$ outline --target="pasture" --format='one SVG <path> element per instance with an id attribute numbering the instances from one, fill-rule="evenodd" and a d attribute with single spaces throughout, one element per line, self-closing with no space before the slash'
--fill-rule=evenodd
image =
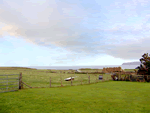
<path id="1" fill-rule="evenodd" d="M 22 72 L 22 81 L 29 85 L 29 86 L 34 87 L 50 87 L 50 76 L 51 78 L 51 87 L 56 87 L 61 86 L 61 79 L 62 81 L 62 85 L 65 86 L 69 86 L 71 85 L 71 81 L 67 81 L 63 80 L 65 79 L 72 76 L 73 77 L 75 77 L 75 80 L 72 81 L 72 84 L 75 85 L 81 85 L 81 80 L 82 82 L 82 84 L 89 84 L 89 75 L 90 75 L 90 83 L 94 83 L 98 82 L 98 75 L 100 74 L 75 74 L 74 73 L 75 70 L 62 70 L 61 69 L 62 73 L 60 73 L 60 70 L 38 70 L 34 69 L 18 68 L 0 68 L 0 75 L 5 74 L 20 74 L 18 73 Z M 108 79 L 112 79 L 111 78 L 110 74 L 104 74 L 104 80 Z M 28 88 L 28 87 L 24 85 L 24 88 Z M 57 72 L 55 73 L 50 73 L 52 72 Z M 91 69 L 90 71 L 87 72 L 91 72 Z M 101 70 L 98 71 L 101 72 Z M 70 72 L 72 72 L 73 71 L 73 73 Z M 68 73 L 69 71 L 70 73 Z"/>

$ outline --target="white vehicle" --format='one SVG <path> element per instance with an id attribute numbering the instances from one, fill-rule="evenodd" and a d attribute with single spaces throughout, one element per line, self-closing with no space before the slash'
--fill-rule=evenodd
<path id="1" fill-rule="evenodd" d="M 71 81 L 71 77 L 64 79 L 66 81 Z M 72 79 L 73 81 L 75 77 L 72 77 Z"/>

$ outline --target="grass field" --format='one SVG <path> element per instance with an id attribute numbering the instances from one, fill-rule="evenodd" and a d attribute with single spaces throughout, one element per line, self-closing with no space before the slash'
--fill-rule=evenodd
<path id="1" fill-rule="evenodd" d="M 5 74 L 20 74 L 18 73 L 22 72 L 22 81 L 29 85 L 29 86 L 34 87 L 50 87 L 50 76 L 51 78 L 51 87 L 54 87 L 61 86 L 61 77 L 62 79 L 62 85 L 65 86 L 69 86 L 71 85 L 71 81 L 67 81 L 63 80 L 65 79 L 72 76 L 73 77 L 75 77 L 76 78 L 72 81 L 73 85 L 80 85 L 82 80 L 82 84 L 88 84 L 89 82 L 88 76 L 90 75 L 90 83 L 96 83 L 98 79 L 98 75 L 100 74 L 70 74 L 67 73 L 73 71 L 71 70 L 63 70 L 61 71 L 66 73 L 60 73 L 60 70 L 51 70 L 56 72 L 58 73 L 49 73 L 52 71 L 48 70 L 39 70 L 33 69 L 17 68 L 3 68 L 1 69 L 0 67 L 0 75 Z M 107 79 L 111 79 L 110 74 L 105 74 L 104 77 L 105 81 Z M 28 87 L 24 85 L 24 88 L 28 88 Z M 2 78 L 1 75 L 0 78 Z M 11 77 L 10 75 L 9 77 Z M 12 77 L 14 77 L 13 75 Z M 16 75 L 15 77 L 17 77 Z"/>
<path id="2" fill-rule="evenodd" d="M 0 113 L 54 113 L 149 113 L 150 111 L 150 94 L 149 96 L 150 90 L 149 91 L 150 84 L 148 83 L 130 82 L 122 81 L 111 81 L 107 82 L 104 82 L 93 84 L 78 86 L 67 87 L 49 88 L 27 89 L 20 90 L 15 92 L 0 93 Z"/>

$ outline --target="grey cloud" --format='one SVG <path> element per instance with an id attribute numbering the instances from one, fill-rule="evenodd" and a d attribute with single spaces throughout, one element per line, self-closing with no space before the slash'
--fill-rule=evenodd
<path id="1" fill-rule="evenodd" d="M 150 43 L 150 38 L 148 37 L 146 38 L 141 39 L 138 41 L 133 42 L 131 43 L 124 43 L 123 45 L 119 45 L 113 48 L 109 49 L 108 48 L 105 52 L 112 56 L 116 57 L 117 58 L 121 58 L 126 60 L 127 59 L 140 59 L 144 53 L 150 53 L 149 46 L 150 48 L 149 41 Z"/>
<path id="2" fill-rule="evenodd" d="M 56 1 L 52 0 L 51 3 L 47 0 L 43 1 L 38 1 L 33 3 L 24 1 L 26 0 L 17 1 L 6 0 L 3 4 L 0 4 L 0 21 L 7 25 L 0 30 L 1 37 L 6 32 L 13 36 L 20 37 L 18 38 L 23 38 L 27 41 L 34 44 L 39 45 L 45 46 L 51 48 L 55 48 L 60 47 L 72 53 L 68 58 L 73 59 L 79 56 L 81 57 L 86 54 L 87 55 L 96 55 L 107 54 L 118 58 L 127 59 L 136 59 L 140 57 L 142 53 L 148 51 L 149 44 L 147 44 L 147 41 L 150 41 L 149 38 L 145 38 L 141 39 L 144 33 L 144 32 L 148 32 L 150 27 L 146 25 L 146 24 L 138 28 L 131 26 L 126 26 L 120 23 L 120 25 L 115 28 L 104 29 L 93 21 L 89 22 L 95 25 L 95 29 L 90 29 L 83 25 L 86 19 L 92 18 L 92 11 L 88 10 L 88 12 L 83 9 L 85 8 L 75 5 L 77 4 L 72 4 L 61 2 L 56 3 Z M 135 37 L 140 36 L 137 42 L 132 39 L 127 39 L 129 34 Z M 64 55 L 63 58 L 57 60 L 66 60 Z M 147 15 L 147 21 L 150 19 Z M 102 29 L 96 29 L 96 27 L 100 28 Z M 98 34 L 95 37 L 94 34 Z M 78 53 L 75 56 L 74 53 Z M 86 21 L 88 24 L 88 20 Z"/>

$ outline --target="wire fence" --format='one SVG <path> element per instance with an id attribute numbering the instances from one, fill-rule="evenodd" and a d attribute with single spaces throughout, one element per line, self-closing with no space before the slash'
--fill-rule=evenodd
<path id="1" fill-rule="evenodd" d="M 41 76 L 43 75 L 36 77 L 38 76 L 34 76 L 34 79 L 32 75 L 32 80 L 30 79 L 24 78 L 24 77 L 23 75 L 23 80 L 25 84 L 24 84 L 23 88 L 27 88 L 32 87 L 32 88 L 49 87 L 54 87 L 71 86 L 81 85 L 88 84 L 92 84 L 105 81 L 112 80 L 111 75 L 109 74 L 103 74 L 105 75 L 101 74 L 102 75 L 98 74 L 87 74 L 89 73 L 85 74 L 66 74 L 60 73 L 59 75 L 53 76 L 47 76 L 49 75 Z"/>

